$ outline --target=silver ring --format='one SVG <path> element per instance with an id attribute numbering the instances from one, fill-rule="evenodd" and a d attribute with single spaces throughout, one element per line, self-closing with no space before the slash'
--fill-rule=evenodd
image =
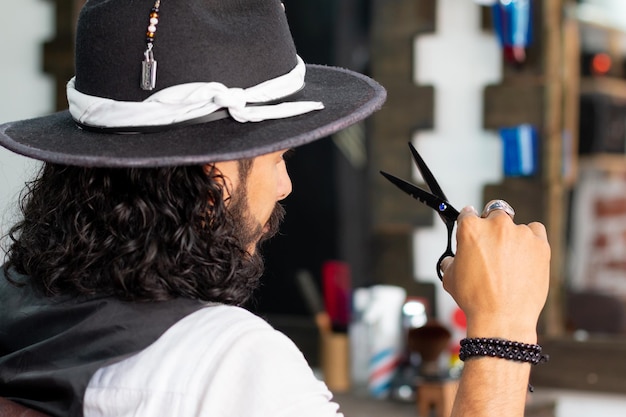
<path id="1" fill-rule="evenodd" d="M 482 213 L 480 217 L 486 218 L 492 211 L 497 210 L 503 210 L 513 219 L 515 215 L 515 211 L 506 201 L 502 200 L 491 200 L 486 204 Z"/>

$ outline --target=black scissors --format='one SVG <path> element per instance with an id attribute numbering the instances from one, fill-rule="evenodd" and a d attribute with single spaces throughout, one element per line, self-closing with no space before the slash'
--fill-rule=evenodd
<path id="1" fill-rule="evenodd" d="M 448 256 L 454 256 L 452 249 L 452 235 L 455 223 L 459 215 L 459 211 L 450 204 L 435 178 L 413 145 L 409 142 L 409 147 L 411 151 L 413 158 L 421 174 L 432 193 L 426 191 L 408 182 L 382 171 L 381 174 L 400 189 L 414 198 L 427 205 L 436 211 L 446 225 L 448 234 L 447 248 L 436 264 L 437 276 L 442 280 L 441 264 L 443 259 Z"/>

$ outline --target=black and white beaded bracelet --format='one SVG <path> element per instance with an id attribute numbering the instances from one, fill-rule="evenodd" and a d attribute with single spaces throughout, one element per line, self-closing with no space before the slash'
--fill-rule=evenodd
<path id="1" fill-rule="evenodd" d="M 529 344 L 496 338 L 465 338 L 460 341 L 460 346 L 459 358 L 463 361 L 473 357 L 496 357 L 521 362 L 526 362 L 535 365 L 549 360 L 549 356 L 541 353 L 542 349 L 540 345 L 534 344 Z M 533 392 L 535 388 L 530 384 L 528 384 L 528 391 Z"/>
<path id="2" fill-rule="evenodd" d="M 459 358 L 463 361 L 470 358 L 483 356 L 495 357 L 522 362 L 527 362 L 535 365 L 543 362 L 547 362 L 549 358 L 547 355 L 543 355 L 541 346 L 534 344 L 528 344 L 496 338 L 465 338 L 460 341 L 460 346 Z"/>

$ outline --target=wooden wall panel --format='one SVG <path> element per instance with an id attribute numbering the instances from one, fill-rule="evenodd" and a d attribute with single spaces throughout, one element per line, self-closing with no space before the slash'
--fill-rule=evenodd
<path id="1" fill-rule="evenodd" d="M 416 286 L 412 270 L 413 261 L 412 234 L 415 226 L 432 224 L 432 214 L 429 208 L 413 202 L 381 176 L 378 171 L 385 170 L 405 178 L 411 178 L 412 162 L 407 144 L 417 129 L 429 129 L 433 128 L 434 106 L 434 91 L 432 86 L 417 86 L 414 81 L 414 58 L 414 42 L 416 36 L 434 32 L 437 0 L 397 0 L 391 2 L 387 0 L 374 0 L 372 8 L 372 57 L 371 75 L 388 89 L 388 100 L 384 107 L 370 119 L 371 130 L 369 151 L 370 157 L 370 181 L 372 217 L 372 238 L 374 254 L 373 278 L 376 283 L 391 283 L 409 288 Z"/>
<path id="2" fill-rule="evenodd" d="M 66 95 L 66 84 L 74 76 L 74 51 L 75 29 L 78 13 L 85 0 L 53 0 L 55 4 L 55 38 L 43 44 L 43 71 L 54 77 L 56 90 L 55 97 L 55 106 L 56 110 L 62 110 L 68 107 Z"/>
<path id="3" fill-rule="evenodd" d="M 484 126 L 490 130 L 526 123 L 534 124 L 539 134 L 540 169 L 536 176 L 525 178 L 505 178 L 501 184 L 489 184 L 484 190 L 485 201 L 495 197 L 508 199 L 517 211 L 516 220 L 522 222 L 538 220 L 545 224 L 552 249 L 551 278 L 551 292 L 544 312 L 543 323 L 545 331 L 553 337 L 563 333 L 562 302 L 560 296 L 563 283 L 565 247 L 565 219 L 567 215 L 567 181 L 563 174 L 563 148 L 562 135 L 564 127 L 563 107 L 565 86 L 563 76 L 563 2 L 568 0 L 538 0 L 533 3 L 533 40 L 528 50 L 528 59 L 521 65 L 504 64 L 502 83 L 484 89 Z M 486 12 L 482 18 L 489 20 Z M 484 25 L 491 25 L 487 20 Z"/>

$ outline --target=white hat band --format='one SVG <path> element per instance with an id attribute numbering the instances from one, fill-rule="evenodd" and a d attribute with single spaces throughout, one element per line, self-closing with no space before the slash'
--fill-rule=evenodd
<path id="1" fill-rule="evenodd" d="M 248 88 L 229 88 L 218 82 L 180 84 L 160 90 L 142 102 L 120 101 L 83 94 L 75 89 L 75 76 L 67 83 L 67 94 L 70 112 L 75 121 L 83 125 L 98 128 L 131 128 L 135 126 L 167 126 L 204 117 L 224 108 L 228 110 L 232 118 L 239 122 L 257 122 L 270 119 L 282 119 L 325 108 L 322 102 L 304 101 L 286 102 L 268 105 L 261 104 L 281 99 L 295 93 L 303 87 L 306 67 L 301 58 L 297 55 L 297 65 L 289 73 Z M 261 103 L 260 105 L 247 106 L 247 105 Z"/>

